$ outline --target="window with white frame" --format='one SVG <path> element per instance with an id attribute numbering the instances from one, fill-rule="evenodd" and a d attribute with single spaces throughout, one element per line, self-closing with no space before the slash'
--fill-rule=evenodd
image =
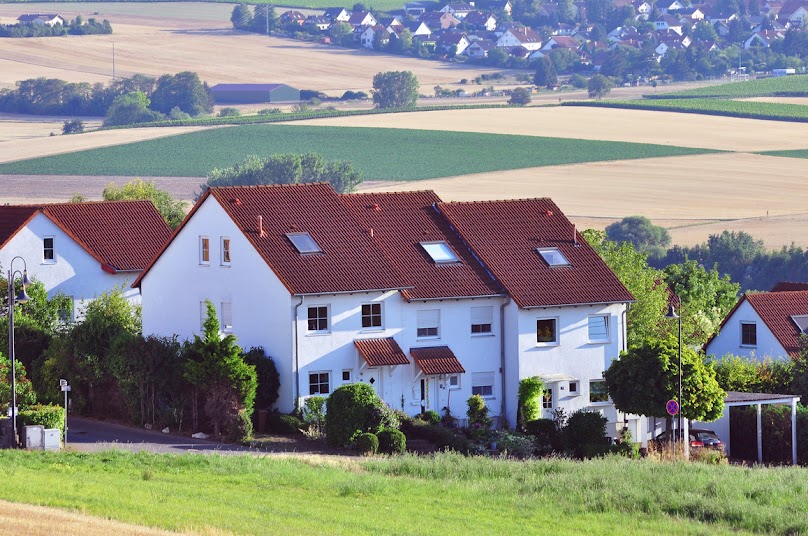
<path id="1" fill-rule="evenodd" d="M 555 267 L 570 266 L 570 262 L 561 252 L 558 248 L 537 248 L 537 251 L 549 267 Z"/>
<path id="2" fill-rule="evenodd" d="M 233 328 L 232 307 L 232 302 L 228 300 L 221 302 L 221 307 L 220 312 L 221 320 L 220 322 L 222 331 L 231 332 Z"/>
<path id="3" fill-rule="evenodd" d="M 603 403 L 608 402 L 608 393 L 605 380 L 592 380 L 589 382 L 590 394 L 590 403 Z"/>
<path id="4" fill-rule="evenodd" d="M 313 332 L 328 332 L 329 328 L 329 306 L 311 306 L 307 308 L 307 317 L 308 322 L 307 327 L 308 331 Z"/>
<path id="5" fill-rule="evenodd" d="M 330 393 L 330 372 L 325 371 L 321 372 L 313 372 L 309 374 L 309 395 L 326 395 Z"/>
<path id="6" fill-rule="evenodd" d="M 542 405 L 543 409 L 547 410 L 551 410 L 554 408 L 553 393 L 553 388 L 548 388 L 543 391 L 542 401 Z"/>
<path id="7" fill-rule="evenodd" d="M 231 251 L 230 247 L 231 245 L 231 241 L 229 237 L 221 237 L 221 242 L 220 247 L 221 253 L 221 257 L 220 261 L 221 265 L 229 266 L 231 263 Z"/>
<path id="8" fill-rule="evenodd" d="M 437 264 L 457 263 L 459 260 L 457 256 L 448 244 L 442 240 L 437 242 L 422 242 L 421 245 L 433 261 Z"/>
<path id="9" fill-rule="evenodd" d="M 447 377 L 447 384 L 449 389 L 460 389 L 461 385 L 460 384 L 460 374 L 452 374 Z"/>
<path id="10" fill-rule="evenodd" d="M 578 395 L 579 393 L 579 382 L 577 381 L 570 381 L 568 385 L 569 385 L 569 391 L 568 391 L 570 395 Z"/>
<path id="11" fill-rule="evenodd" d="M 342 372 L 342 382 L 343 384 L 347 384 L 352 383 L 352 370 L 350 369 L 344 369 Z"/>
<path id="12" fill-rule="evenodd" d="M 432 309 L 430 310 L 417 310 L 417 338 L 439 338 L 439 331 L 440 309 Z"/>
<path id="13" fill-rule="evenodd" d="M 609 319 L 609 315 L 592 315 L 588 317 L 588 336 L 589 342 L 609 342 L 610 338 Z"/>
<path id="14" fill-rule="evenodd" d="M 43 263 L 54 263 L 56 262 L 54 237 L 43 237 Z"/>
<path id="15" fill-rule="evenodd" d="M 199 236 L 199 263 L 205 265 L 210 264 L 210 242 L 209 237 L 205 236 Z"/>
<path id="16" fill-rule="evenodd" d="M 471 335 L 478 335 L 491 334 L 492 330 L 493 312 L 493 306 L 480 306 L 476 307 L 471 307 Z"/>
<path id="17" fill-rule="evenodd" d="M 757 345 L 756 328 L 756 323 L 752 322 L 741 322 L 741 346 L 751 346 L 753 347 Z"/>
<path id="18" fill-rule="evenodd" d="M 494 376 L 494 372 L 480 372 L 476 373 L 472 373 L 472 395 L 479 395 L 483 397 L 493 397 Z"/>
<path id="19" fill-rule="evenodd" d="M 558 320 L 557 318 L 545 318 L 543 319 L 537 319 L 537 343 L 546 345 L 549 344 L 558 344 L 558 332 L 557 328 Z"/>
<path id="20" fill-rule="evenodd" d="M 373 302 L 375 303 L 362 304 L 361 308 L 362 318 L 362 329 L 381 329 L 383 325 L 382 318 L 382 303 L 378 302 Z"/>

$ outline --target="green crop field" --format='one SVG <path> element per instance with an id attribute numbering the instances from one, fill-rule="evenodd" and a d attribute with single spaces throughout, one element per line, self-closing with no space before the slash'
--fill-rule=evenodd
<path id="1" fill-rule="evenodd" d="M 648 99 L 699 98 L 746 98 L 768 96 L 808 96 L 808 75 L 794 75 L 781 77 L 759 79 L 742 82 L 734 82 L 730 83 L 656 95 L 655 94 L 643 95 Z"/>
<path id="2" fill-rule="evenodd" d="M 783 151 L 774 151 L 762 152 L 761 154 L 773 156 L 808 159 L 808 150 L 785 150 Z"/>
<path id="3" fill-rule="evenodd" d="M 116 452 L 85 454 L 0 450 L 3 479 L 0 499 L 67 509 L 94 516 L 177 531 L 204 534 L 394 534 L 407 535 L 526 534 L 589 535 L 612 534 L 719 535 L 728 534 L 805 534 L 808 530 L 808 470 L 801 468 L 752 468 L 611 458 L 581 462 L 563 459 L 517 461 L 444 454 L 426 457 L 298 459 L 294 458 L 204 455 L 163 455 Z"/>
<path id="4" fill-rule="evenodd" d="M 349 127 L 299 126 L 284 124 L 269 124 L 221 128 L 146 141 L 9 163 L 0 166 L 0 174 L 149 176 L 205 176 L 210 170 L 240 163 L 249 155 L 269 156 L 273 154 L 315 152 L 331 160 L 346 160 L 362 171 L 365 180 L 418 180 L 501 170 L 552 165 L 707 153 L 709 150 L 646 144 L 441 131 Z"/>
<path id="5" fill-rule="evenodd" d="M 792 104 L 726 100 L 705 98 L 693 99 L 657 99 L 614 101 L 582 101 L 562 103 L 571 106 L 592 106 L 631 109 L 667 111 L 674 112 L 726 116 L 744 118 L 799 122 L 808 122 L 808 106 Z"/>

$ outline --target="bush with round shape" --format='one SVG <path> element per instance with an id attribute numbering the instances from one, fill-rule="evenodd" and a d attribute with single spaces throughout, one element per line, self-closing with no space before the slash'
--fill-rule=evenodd
<path id="1" fill-rule="evenodd" d="M 348 446 L 357 432 L 363 432 L 378 433 L 384 427 L 383 420 L 395 421 L 391 411 L 383 403 L 370 385 L 363 383 L 356 383 L 342 386 L 333 391 L 328 398 L 327 404 L 328 410 L 325 421 L 325 432 L 329 444 L 336 446 Z"/>
<path id="2" fill-rule="evenodd" d="M 419 415 L 420 419 L 430 424 L 439 424 L 441 419 L 440 415 L 436 411 L 432 410 L 428 410 Z"/>
<path id="3" fill-rule="evenodd" d="M 588 458 L 603 455 L 609 451 L 606 430 L 607 419 L 598 412 L 580 410 L 573 413 L 569 418 L 563 432 L 567 450 L 571 450 L 577 458 Z"/>
<path id="4" fill-rule="evenodd" d="M 354 439 L 353 446 L 354 448 L 364 455 L 372 455 L 377 453 L 379 449 L 379 439 L 376 434 L 370 433 L 362 433 Z"/>
<path id="5" fill-rule="evenodd" d="M 385 429 L 378 433 L 379 447 L 379 451 L 388 454 L 401 454 L 405 452 L 406 448 L 406 436 L 401 431 L 394 429 Z"/>

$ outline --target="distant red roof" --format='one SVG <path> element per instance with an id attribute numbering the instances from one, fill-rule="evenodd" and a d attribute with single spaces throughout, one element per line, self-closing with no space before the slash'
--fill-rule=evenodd
<path id="1" fill-rule="evenodd" d="M 799 354 L 801 331 L 791 317 L 795 316 L 808 315 L 808 291 L 785 291 L 775 292 L 747 293 L 742 299 L 746 299 L 769 329 L 788 353 L 793 356 Z"/>
<path id="2" fill-rule="evenodd" d="M 577 232 L 572 224 L 549 198 L 505 201 L 450 203 L 439 203 L 438 207 L 455 229 L 520 307 L 533 307 L 583 304 L 631 302 L 634 298 L 599 256 Z M 570 266 L 550 267 L 538 252 L 536 248 L 556 248 L 570 261 Z"/>
<path id="3" fill-rule="evenodd" d="M 778 282 L 771 290 L 770 292 L 797 291 L 808 290 L 808 283 L 798 282 Z"/>
<path id="4" fill-rule="evenodd" d="M 411 348 L 410 353 L 425 375 L 454 374 L 465 373 L 465 370 L 457 358 L 448 346 L 441 346 L 439 347 Z"/>
<path id="5" fill-rule="evenodd" d="M 503 292 L 465 245 L 434 206 L 441 199 L 432 191 L 415 192 L 354 194 L 341 196 L 343 201 L 365 229 L 373 231 L 373 238 L 381 248 L 388 260 L 402 275 L 402 280 L 409 288 L 402 293 L 407 300 L 452 297 L 466 297 L 499 295 Z M 421 242 L 443 241 L 458 255 L 459 263 L 436 264 L 422 247 Z"/>
<path id="6" fill-rule="evenodd" d="M 409 360 L 401 349 L 397 342 L 392 338 L 375 338 L 373 339 L 363 339 L 355 340 L 354 344 L 360 355 L 367 363 L 369 367 L 404 365 L 409 364 Z"/>
<path id="7" fill-rule="evenodd" d="M 144 269 L 171 234 L 170 229 L 151 201 L 115 201 L 107 202 L 69 203 L 34 206 L 0 206 L 0 239 L 3 245 L 37 213 L 41 212 L 50 219 L 107 269 L 113 271 L 139 271 Z"/>

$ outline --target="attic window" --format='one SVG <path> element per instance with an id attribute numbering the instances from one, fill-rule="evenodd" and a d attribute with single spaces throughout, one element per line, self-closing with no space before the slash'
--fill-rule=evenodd
<path id="1" fill-rule="evenodd" d="M 545 262 L 551 267 L 570 266 L 570 263 L 566 257 L 562 254 L 558 248 L 537 248 L 537 252 L 541 255 Z"/>
<path id="2" fill-rule="evenodd" d="M 307 254 L 322 253 L 322 250 L 308 232 L 297 232 L 295 233 L 287 233 L 286 236 L 295 247 L 300 254 Z"/>
<path id="3" fill-rule="evenodd" d="M 458 258 L 451 248 L 445 242 L 441 241 L 439 242 L 421 242 L 420 244 L 429 255 L 435 263 L 439 264 L 454 263 L 460 262 Z"/>
<path id="4" fill-rule="evenodd" d="M 806 333 L 808 329 L 808 315 L 793 315 L 791 317 L 802 333 Z"/>

